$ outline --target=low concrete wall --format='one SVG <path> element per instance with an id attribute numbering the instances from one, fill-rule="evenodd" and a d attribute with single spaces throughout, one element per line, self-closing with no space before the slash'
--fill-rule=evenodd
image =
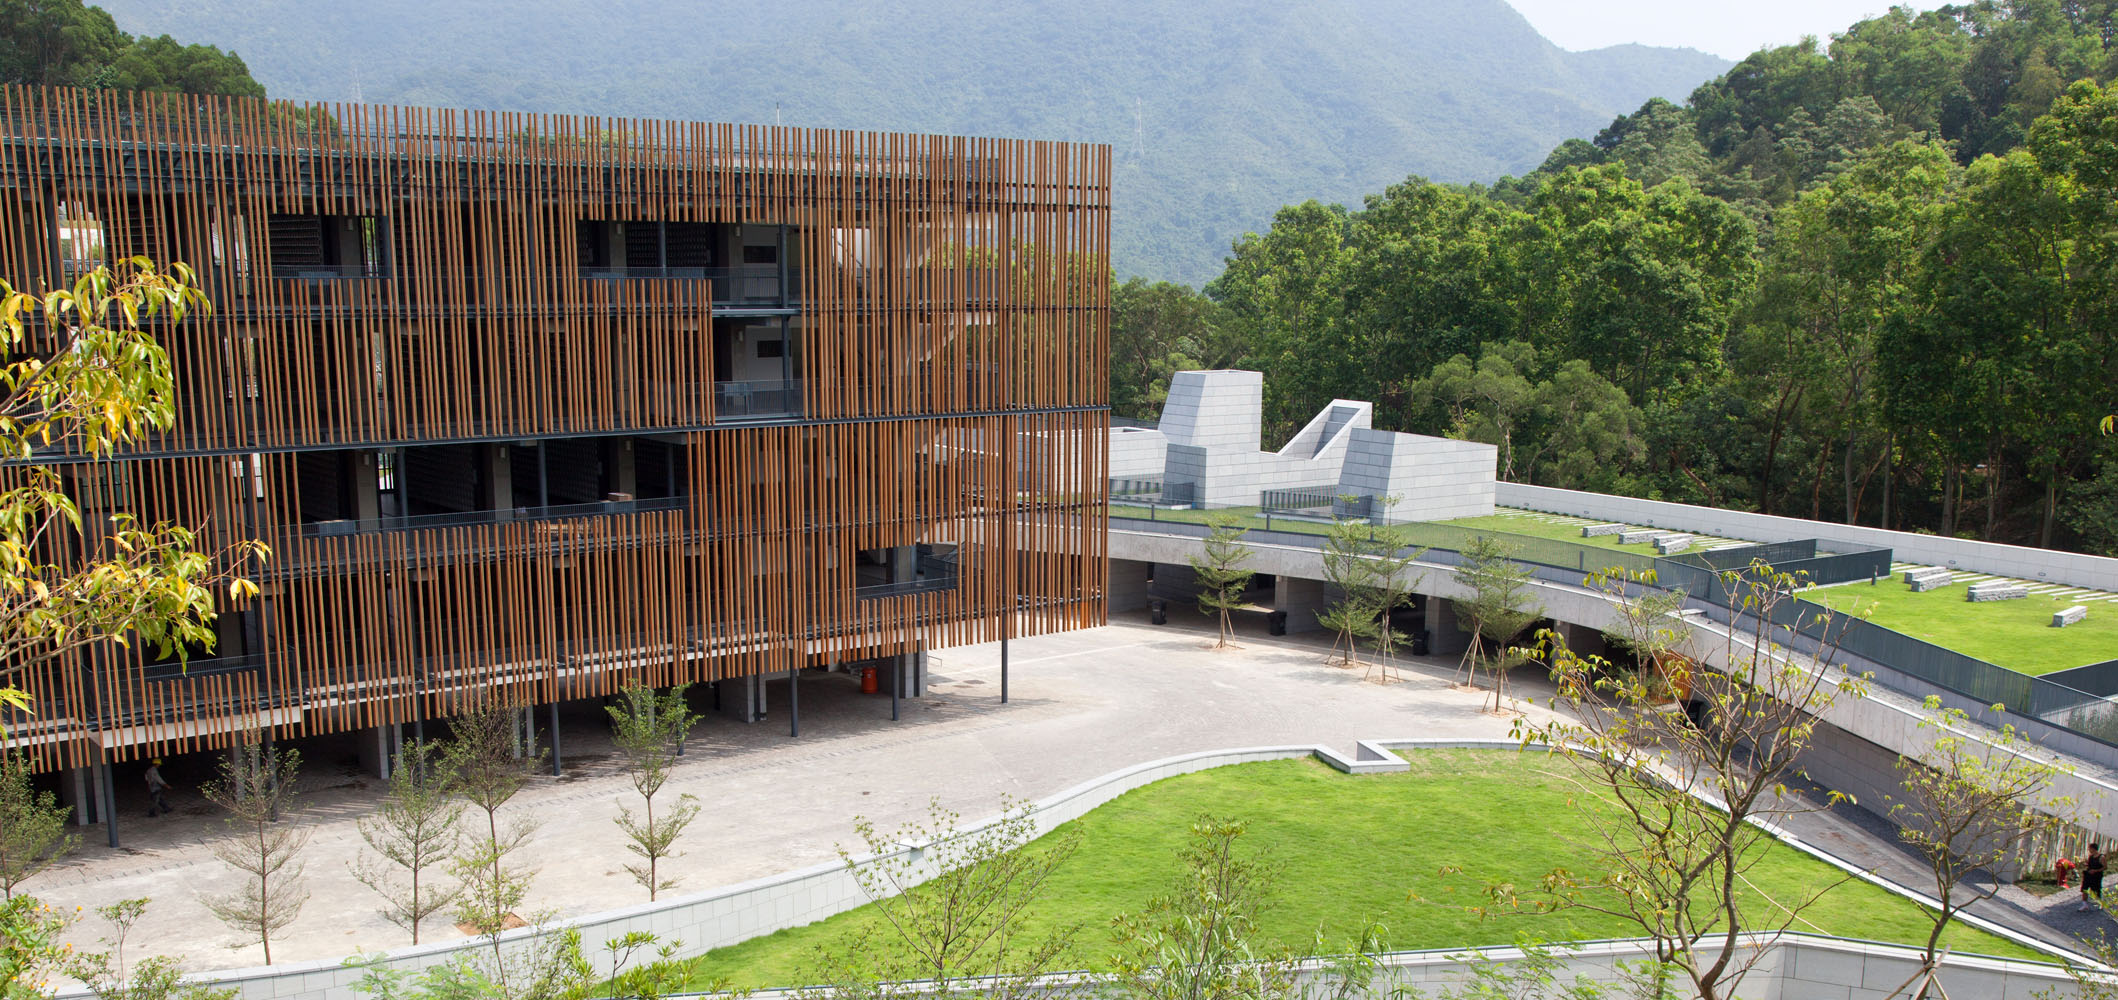
<path id="1" fill-rule="evenodd" d="M 2118 559 L 1881 529 L 1502 482 L 1496 486 L 1496 501 L 1499 505 L 1663 528 L 1687 530 L 1767 542 L 1811 538 L 1848 545 L 1890 548 L 1898 560 L 2118 592 Z"/>

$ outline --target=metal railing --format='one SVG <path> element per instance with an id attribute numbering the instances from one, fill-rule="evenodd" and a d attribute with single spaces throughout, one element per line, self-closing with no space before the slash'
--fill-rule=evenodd
<path id="1" fill-rule="evenodd" d="M 713 301 L 718 304 L 764 307 L 787 307 L 800 302 L 800 269 L 791 267 L 783 270 L 776 264 L 757 264 L 726 267 L 671 267 L 641 266 L 584 268 L 583 278 L 600 281 L 660 280 L 703 280 L 711 283 Z"/>
<path id="2" fill-rule="evenodd" d="M 340 519 L 305 523 L 289 532 L 290 536 L 301 538 L 321 538 L 380 532 L 388 532 L 490 524 L 517 521 L 547 521 L 606 515 L 687 509 L 688 499 L 680 497 L 642 499 L 537 507 L 524 507 L 366 519 Z"/>
<path id="3" fill-rule="evenodd" d="M 288 280 L 325 281 L 386 278 L 390 276 L 381 261 L 371 261 L 341 264 L 275 264 L 270 269 L 270 276 L 275 279 Z M 239 271 L 237 278 L 248 277 Z"/>
<path id="4" fill-rule="evenodd" d="M 799 416 L 802 412 L 802 382 L 798 380 L 769 380 L 765 381 L 734 381 L 713 383 L 715 416 L 721 420 L 767 419 Z"/>
<path id="5" fill-rule="evenodd" d="M 915 559 L 914 574 L 911 579 L 855 586 L 855 594 L 857 601 L 910 594 L 954 590 L 959 586 L 961 570 L 958 560 L 953 556 L 922 554 Z"/>

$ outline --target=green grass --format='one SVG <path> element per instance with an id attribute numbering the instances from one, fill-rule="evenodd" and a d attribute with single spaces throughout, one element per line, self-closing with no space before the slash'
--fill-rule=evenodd
<path id="1" fill-rule="evenodd" d="M 1853 584 L 1808 590 L 1800 596 L 1916 638 L 2027 674 L 2038 675 L 2106 660 L 2118 654 L 2118 603 L 2092 602 L 2087 619 L 2063 629 L 2050 627 L 2052 613 L 2079 602 L 2035 594 L 2020 600 L 1975 603 L 1965 600 L 1965 585 L 1959 584 L 1920 593 L 1913 592 L 1899 577 L 1873 585 Z"/>
<path id="2" fill-rule="evenodd" d="M 1455 519 L 1431 523 L 1501 534 L 1512 534 L 1574 543 L 1585 546 L 1651 557 L 1660 554 L 1649 544 L 1620 545 L 1615 535 L 1582 537 L 1579 526 L 1547 521 L 1524 514 L 1502 512 L 1487 516 Z M 1323 535 L 1328 532 L 1331 524 L 1327 520 L 1278 516 L 1266 519 L 1257 506 L 1209 509 L 1154 509 L 1152 517 L 1156 521 L 1202 524 L 1217 516 L 1231 515 L 1245 528 Z M 1149 518 L 1149 508 L 1113 502 L 1111 506 L 1112 517 L 1143 519 Z M 1699 550 L 1710 546 L 1702 541 L 1678 552 Z"/>
<path id="3" fill-rule="evenodd" d="M 1660 554 L 1651 544 L 1641 543 L 1621 546 L 1616 535 L 1582 536 L 1580 525 L 1551 522 L 1523 514 L 1497 513 L 1491 516 L 1456 519 L 1442 523 L 1464 528 L 1489 530 L 1571 542 L 1590 547 L 1622 551 L 1651 557 Z M 1721 543 L 1696 542 L 1679 552 L 1702 550 Z"/>
<path id="4" fill-rule="evenodd" d="M 1509 751 L 1431 750 L 1408 753 L 1410 773 L 1349 777 L 1308 759 L 1235 765 L 1165 780 L 1119 797 L 1072 824 L 1083 833 L 1082 849 L 1057 874 L 1034 918 L 1036 934 L 1073 923 L 1082 927 L 1068 965 L 1096 969 L 1108 951 L 1110 918 L 1139 909 L 1178 877 L 1176 854 L 1201 813 L 1248 821 L 1247 848 L 1263 852 L 1279 870 L 1275 902 L 1263 916 L 1261 931 L 1274 943 L 1303 947 L 1320 926 L 1332 944 L 1347 942 L 1371 918 L 1387 925 L 1389 947 L 1407 949 L 1510 944 L 1522 933 L 1554 941 L 1636 936 L 1621 920 L 1583 911 L 1482 920 L 1464 910 L 1488 882 L 1528 883 L 1556 866 L 1590 871 L 1594 865 L 1566 784 L 1549 776 L 1564 763 Z M 798 983 L 818 945 L 888 947 L 892 939 L 871 908 L 865 908 L 714 951 L 696 961 L 697 981 L 726 977 L 739 987 Z M 1885 941 L 1922 942 L 1929 920 L 1918 905 L 1864 883 L 1841 884 L 1810 911 L 1797 929 Z M 1791 849 L 1775 847 L 1753 872 L 1752 905 L 1765 908 L 1764 897 L 1792 899 L 1837 877 L 1836 871 Z M 2044 957 L 2006 940 L 1958 926 L 1944 939 L 1957 951 L 2017 958 Z M 1463 875 L 1438 874 L 1448 864 L 1462 867 Z"/>

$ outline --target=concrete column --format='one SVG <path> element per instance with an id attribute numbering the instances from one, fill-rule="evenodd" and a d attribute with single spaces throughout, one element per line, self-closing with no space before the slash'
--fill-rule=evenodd
<path id="1" fill-rule="evenodd" d="M 1580 657 L 1601 656 L 1608 656 L 1608 645 L 1600 629 L 1568 622 L 1559 622 L 1556 629 L 1564 639 L 1569 650 Z"/>
<path id="2" fill-rule="evenodd" d="M 1430 654 L 1438 656 L 1461 654 L 1469 648 L 1471 637 L 1460 625 L 1454 604 L 1447 599 L 1429 595 L 1425 599 L 1425 615 L 1426 627 L 1430 634 Z"/>
<path id="3" fill-rule="evenodd" d="M 477 446 L 481 474 L 478 478 L 480 492 L 476 501 L 482 510 L 509 510 L 514 506 L 512 482 L 511 453 L 509 445 L 488 443 Z"/>
<path id="4" fill-rule="evenodd" d="M 1109 577 L 1106 590 L 1107 611 L 1112 614 L 1145 609 L 1149 596 L 1149 575 L 1154 566 L 1146 562 L 1113 558 L 1110 562 Z"/>
<path id="5" fill-rule="evenodd" d="M 1327 582 L 1297 577 L 1279 576 L 1275 586 L 1275 610 L 1287 613 L 1287 629 L 1290 634 L 1320 630 L 1321 626 L 1317 614 L 1327 609 L 1334 598 L 1333 588 Z"/>
<path id="6" fill-rule="evenodd" d="M 381 516 L 377 461 L 377 452 L 369 451 L 345 452 L 348 509 L 345 516 L 356 519 L 373 520 Z"/>
<path id="7" fill-rule="evenodd" d="M 740 722 L 753 723 L 763 719 L 764 697 L 761 684 L 756 676 L 724 678 L 717 682 L 718 704 L 722 713 Z"/>
<path id="8" fill-rule="evenodd" d="M 1187 601 L 1195 598 L 1199 589 L 1193 569 L 1187 564 L 1156 563 L 1153 570 L 1152 595 L 1173 601 Z"/>
<path id="9" fill-rule="evenodd" d="M 627 438 L 608 439 L 604 447 L 603 460 L 608 491 L 637 497 L 639 490 L 637 481 L 635 448 L 631 439 Z"/>
<path id="10" fill-rule="evenodd" d="M 74 825 L 87 826 L 97 821 L 96 768 L 74 767 L 60 775 L 59 799 L 61 803 L 71 808 L 74 814 Z"/>
<path id="11" fill-rule="evenodd" d="M 402 727 L 398 724 L 390 724 L 362 731 L 358 737 L 359 758 L 362 770 L 386 781 L 391 775 L 396 758 L 402 749 Z"/>

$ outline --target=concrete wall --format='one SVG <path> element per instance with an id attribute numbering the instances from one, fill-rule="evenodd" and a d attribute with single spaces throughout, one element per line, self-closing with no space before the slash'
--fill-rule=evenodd
<path id="1" fill-rule="evenodd" d="M 1262 373 L 1235 370 L 1179 371 L 1173 375 L 1158 427 L 1170 444 L 1253 452 L 1259 451 L 1262 414 Z"/>
<path id="2" fill-rule="evenodd" d="M 1143 428 L 1115 427 L 1110 430 L 1109 442 L 1108 477 L 1115 479 L 1147 479 L 1163 476 L 1168 439 L 1161 431 Z"/>
<path id="3" fill-rule="evenodd" d="M 1824 522 L 1501 482 L 1495 497 L 1500 505 L 1678 530 L 1687 530 L 1768 542 L 1811 538 L 1853 546 L 1890 548 L 1898 560 L 2118 592 L 2118 559 Z"/>
<path id="4" fill-rule="evenodd" d="M 1151 563 L 1122 559 L 1110 559 L 1109 582 L 1105 592 L 1107 613 L 1114 613 L 1144 609 L 1150 595 L 1149 577 L 1154 569 Z"/>
<path id="5" fill-rule="evenodd" d="M 1392 522 L 1429 521 L 1492 515 L 1494 509 L 1497 450 L 1493 445 L 1361 428 L 1352 433 L 1339 480 L 1339 493 L 1396 498 L 1383 515 Z"/>

